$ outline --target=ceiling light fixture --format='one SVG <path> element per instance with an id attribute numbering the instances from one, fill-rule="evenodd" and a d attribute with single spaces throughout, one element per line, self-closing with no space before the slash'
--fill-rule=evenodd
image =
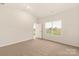
<path id="1" fill-rule="evenodd" d="M 31 6 L 27 6 L 27 9 L 31 8 L 29 7 Z"/>

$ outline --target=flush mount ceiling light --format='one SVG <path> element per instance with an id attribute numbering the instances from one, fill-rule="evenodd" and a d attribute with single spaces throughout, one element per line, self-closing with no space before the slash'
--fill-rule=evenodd
<path id="1" fill-rule="evenodd" d="M 28 9 L 31 7 L 29 5 L 25 7 Z"/>

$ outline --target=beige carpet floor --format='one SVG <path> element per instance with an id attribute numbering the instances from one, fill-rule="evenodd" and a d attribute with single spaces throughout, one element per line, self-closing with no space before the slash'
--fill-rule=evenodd
<path id="1" fill-rule="evenodd" d="M 79 48 L 77 48 L 65 45 L 53 42 L 52 42 L 45 40 L 44 40 L 37 39 L 33 40 L 26 41 L 19 43 L 7 46 L 3 47 L 0 47 L 0 55 L 3 56 L 79 56 Z"/>

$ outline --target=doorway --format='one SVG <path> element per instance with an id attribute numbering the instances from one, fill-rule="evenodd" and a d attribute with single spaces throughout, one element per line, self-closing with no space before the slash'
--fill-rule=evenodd
<path id="1" fill-rule="evenodd" d="M 42 25 L 40 24 L 34 23 L 33 28 L 33 39 L 42 38 Z"/>

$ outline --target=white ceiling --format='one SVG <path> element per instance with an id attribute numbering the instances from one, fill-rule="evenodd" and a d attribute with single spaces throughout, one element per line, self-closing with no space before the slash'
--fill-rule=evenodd
<path id="1" fill-rule="evenodd" d="M 79 6 L 79 4 L 77 3 L 9 3 L 4 5 L 6 7 L 7 7 L 20 9 L 28 12 L 32 14 L 32 15 L 37 17 L 40 18 L 44 17 L 55 14 L 56 13 L 60 13 L 58 12 L 64 11 L 68 9 L 73 8 Z M 28 7 L 28 8 L 27 9 L 27 7 Z"/>

